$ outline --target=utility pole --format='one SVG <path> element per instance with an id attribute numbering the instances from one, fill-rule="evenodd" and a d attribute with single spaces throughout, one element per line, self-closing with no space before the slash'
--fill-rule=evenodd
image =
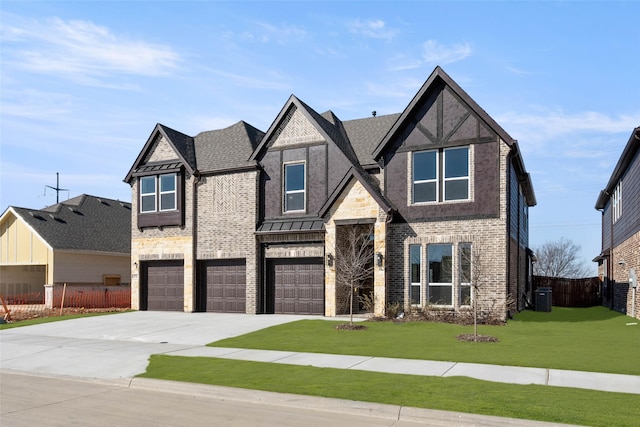
<path id="1" fill-rule="evenodd" d="M 59 202 L 59 192 L 62 191 L 69 191 L 68 189 L 64 189 L 59 187 L 59 174 L 57 171 L 56 175 L 57 179 L 56 183 L 56 187 L 54 187 L 47 185 L 45 187 L 45 195 L 46 193 L 46 188 L 48 188 L 52 189 L 56 191 L 56 204 L 60 203 Z"/>

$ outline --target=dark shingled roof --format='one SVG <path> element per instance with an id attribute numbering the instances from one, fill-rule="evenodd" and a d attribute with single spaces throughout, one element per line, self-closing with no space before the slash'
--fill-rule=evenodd
<path id="1" fill-rule="evenodd" d="M 233 125 L 224 129 L 202 132 L 195 137 L 195 152 L 197 160 L 197 164 L 199 172 L 212 172 L 236 169 L 255 166 L 256 162 L 249 159 L 252 153 L 264 135 L 263 132 L 243 121 L 241 121 Z"/>
<path id="2" fill-rule="evenodd" d="M 131 246 L 131 204 L 114 200 L 86 195 L 82 195 L 40 210 L 15 207 L 10 208 L 19 216 L 41 237 L 55 250 L 70 250 L 129 254 Z"/>
<path id="3" fill-rule="evenodd" d="M 193 138 L 187 135 L 161 124 L 157 124 L 162 130 L 173 145 L 180 155 L 192 170 L 197 170 L 196 156 Z"/>
<path id="4" fill-rule="evenodd" d="M 376 164 L 372 154 L 378 143 L 380 142 L 400 116 L 400 113 L 345 121 L 342 123 L 360 164 L 365 167 Z"/>

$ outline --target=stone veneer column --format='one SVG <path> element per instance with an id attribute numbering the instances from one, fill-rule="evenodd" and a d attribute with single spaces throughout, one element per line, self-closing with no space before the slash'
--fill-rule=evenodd
<path id="1" fill-rule="evenodd" d="M 336 316 L 336 283 L 335 260 L 333 266 L 327 266 L 327 257 L 332 254 L 335 258 L 336 227 L 335 220 L 375 219 L 374 230 L 374 254 L 379 253 L 383 255 L 383 262 L 381 266 L 374 265 L 374 316 L 384 316 L 386 305 L 386 265 L 387 261 L 386 252 L 386 215 L 375 200 L 362 185 L 359 181 L 354 179 L 344 190 L 333 206 L 329 213 L 329 218 L 325 226 L 325 316 Z"/>

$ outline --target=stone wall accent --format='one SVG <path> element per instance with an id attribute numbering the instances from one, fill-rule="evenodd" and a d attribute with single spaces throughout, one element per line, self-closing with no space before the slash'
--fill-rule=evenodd
<path id="1" fill-rule="evenodd" d="M 312 243 L 304 244 L 272 244 L 266 245 L 264 252 L 266 258 L 302 258 L 315 257 L 324 258 L 324 245 L 321 243 Z"/>
<path id="2" fill-rule="evenodd" d="M 614 248 L 612 252 L 613 266 L 612 276 L 614 283 L 614 309 L 624 312 L 628 315 L 640 319 L 640 287 L 636 288 L 635 295 L 635 301 L 633 300 L 634 290 L 628 285 L 629 279 L 629 269 L 634 268 L 636 272 L 636 276 L 640 276 L 640 230 L 632 236 Z M 624 260 L 624 265 L 617 264 Z"/>
<path id="3" fill-rule="evenodd" d="M 258 245 L 254 234 L 257 221 L 258 191 L 258 171 L 248 171 L 238 173 L 220 174 L 202 177 L 197 185 L 197 220 L 196 259 L 201 260 L 226 259 L 244 259 L 246 263 L 246 312 L 254 315 L 257 311 L 258 291 Z"/>
<path id="4" fill-rule="evenodd" d="M 131 252 L 131 308 L 135 310 L 140 310 L 140 270 L 141 262 L 145 261 L 164 260 L 184 260 L 184 312 L 190 312 L 194 311 L 195 280 L 195 269 L 193 253 L 193 240 L 191 236 L 171 237 L 137 237 L 132 239 Z"/>
<path id="5" fill-rule="evenodd" d="M 374 272 L 374 316 L 384 316 L 387 301 L 386 290 L 385 266 L 388 254 L 386 248 L 387 243 L 386 214 L 359 181 L 352 179 L 335 202 L 327 216 L 328 220 L 326 224 L 325 253 L 335 256 L 336 234 L 335 220 L 375 219 L 374 230 L 374 253 L 381 253 L 384 261 L 382 266 L 376 266 Z M 329 267 L 325 262 L 325 316 L 335 316 L 337 312 L 336 302 L 337 297 L 335 264 Z"/>

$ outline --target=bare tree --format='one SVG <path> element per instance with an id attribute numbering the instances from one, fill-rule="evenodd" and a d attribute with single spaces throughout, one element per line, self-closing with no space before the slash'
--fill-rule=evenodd
<path id="1" fill-rule="evenodd" d="M 573 278 L 581 278 L 589 276 L 589 268 L 577 257 L 582 247 L 565 237 L 561 237 L 559 240 L 546 242 L 541 247 L 534 249 L 537 259 L 533 266 L 533 271 L 535 275 L 552 277 Z"/>
<path id="2" fill-rule="evenodd" d="M 338 228 L 343 233 L 336 233 L 336 284 L 341 287 L 348 289 L 349 296 L 348 300 L 350 319 L 350 325 L 353 325 L 353 297 L 358 287 L 362 285 L 371 278 L 374 270 L 373 259 L 373 243 L 371 239 L 373 232 L 373 226 L 369 225 L 363 226 L 351 225 L 353 226 L 342 226 Z"/>
<path id="3" fill-rule="evenodd" d="M 471 304 L 473 308 L 474 334 L 474 341 L 477 341 L 478 309 L 480 284 L 480 280 L 485 273 L 485 267 L 481 256 L 482 250 L 477 245 L 465 244 L 461 244 L 460 247 L 461 296 L 461 304 L 466 305 Z"/>

